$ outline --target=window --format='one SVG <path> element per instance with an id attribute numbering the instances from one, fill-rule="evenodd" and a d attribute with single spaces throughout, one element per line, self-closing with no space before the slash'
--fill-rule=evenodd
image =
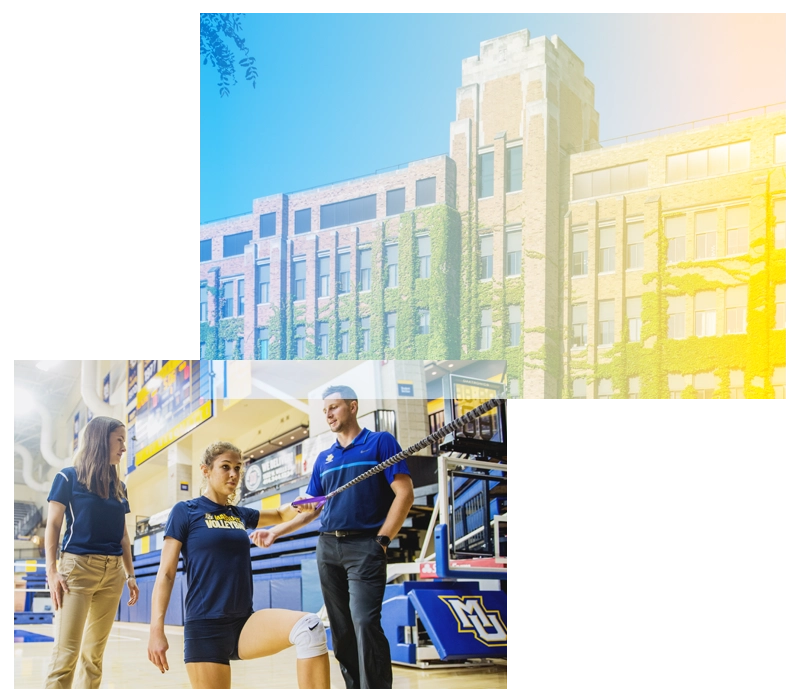
<path id="1" fill-rule="evenodd" d="M 318 322 L 317 327 L 318 345 L 320 357 L 327 357 L 329 352 L 329 322 Z"/>
<path id="2" fill-rule="evenodd" d="M 309 208 L 295 211 L 295 227 L 294 234 L 303 234 L 311 231 L 311 209 Z"/>
<path id="3" fill-rule="evenodd" d="M 350 325 L 350 321 L 345 319 L 346 320 L 340 320 L 339 327 L 339 354 L 347 354 L 350 350 L 349 339 Z"/>
<path id="4" fill-rule="evenodd" d="M 293 295 L 295 300 L 305 300 L 305 290 L 306 264 L 304 259 L 293 261 L 292 265 L 293 267 L 292 275 L 293 281 Z"/>
<path id="5" fill-rule="evenodd" d="M 730 208 L 726 210 L 726 255 L 731 256 L 746 254 L 749 250 L 749 206 Z"/>
<path id="6" fill-rule="evenodd" d="M 200 241 L 200 262 L 210 261 L 212 258 L 212 239 L 208 239 Z"/>
<path id="7" fill-rule="evenodd" d="M 242 316 L 244 313 L 244 279 L 238 279 L 237 282 L 237 315 Z"/>
<path id="8" fill-rule="evenodd" d="M 418 270 L 419 278 L 422 279 L 428 279 L 430 275 L 431 243 L 429 235 L 417 236 L 417 246 L 419 266 Z"/>
<path id="9" fill-rule="evenodd" d="M 236 343 L 231 339 L 227 339 L 229 340 L 224 340 L 223 359 L 226 360 L 234 360 L 235 358 Z"/>
<path id="10" fill-rule="evenodd" d="M 599 380 L 597 390 L 597 399 L 610 399 L 613 393 L 612 382 L 610 378 L 603 378 Z"/>
<path id="11" fill-rule="evenodd" d="M 236 316 L 238 304 L 237 293 L 239 290 L 239 284 L 243 284 L 243 280 L 227 280 L 222 282 L 222 291 L 223 289 L 221 310 L 220 317 L 227 318 Z"/>
<path id="12" fill-rule="evenodd" d="M 695 259 L 707 259 L 716 257 L 716 246 L 717 214 L 716 210 L 697 213 L 695 217 Z"/>
<path id="13" fill-rule="evenodd" d="M 435 203 L 436 199 L 436 178 L 434 177 L 429 178 L 416 181 L 416 205 L 417 207 Z"/>
<path id="14" fill-rule="evenodd" d="M 588 340 L 587 307 L 586 302 L 572 305 L 572 340 L 571 347 L 586 347 Z"/>
<path id="15" fill-rule="evenodd" d="M 588 232 L 584 230 L 582 231 L 572 231 L 572 243 L 573 247 L 572 254 L 572 277 L 588 275 Z"/>
<path id="16" fill-rule="evenodd" d="M 607 273 L 614 272 L 615 268 L 615 226 L 605 227 L 599 229 L 599 248 L 598 273 Z"/>
<path id="17" fill-rule="evenodd" d="M 647 188 L 647 161 L 637 162 L 591 172 L 575 174 L 573 178 L 573 191 L 572 196 L 573 200 L 604 196 L 637 189 Z"/>
<path id="18" fill-rule="evenodd" d="M 362 351 L 366 353 L 370 352 L 370 317 L 362 317 L 360 320 L 360 324 L 362 339 Z"/>
<path id="19" fill-rule="evenodd" d="M 260 238 L 263 238 L 275 236 L 276 232 L 276 212 L 269 213 L 260 215 L 260 219 L 259 234 Z"/>
<path id="20" fill-rule="evenodd" d="M 628 342 L 640 342 L 641 338 L 641 297 L 630 297 L 626 299 L 626 315 L 628 319 Z"/>
<path id="21" fill-rule="evenodd" d="M 644 221 L 637 222 L 629 222 L 627 226 L 627 269 L 632 270 L 643 269 L 644 265 L 643 251 L 644 247 L 643 239 L 644 235 Z"/>
<path id="22" fill-rule="evenodd" d="M 492 278 L 493 262 L 493 235 L 489 234 L 480 236 L 480 280 L 488 280 Z"/>
<path id="23" fill-rule="evenodd" d="M 263 328 L 257 329 L 257 339 L 256 339 L 258 351 L 258 359 L 263 360 L 269 359 L 269 343 L 268 330 Z"/>
<path id="24" fill-rule="evenodd" d="M 494 157 L 493 152 L 478 154 L 478 198 L 490 197 L 493 196 L 494 173 L 493 171 Z"/>
<path id="25" fill-rule="evenodd" d="M 344 226 L 376 218 L 376 194 L 370 195 L 345 201 L 320 206 L 320 228 L 325 229 L 337 226 Z"/>
<path id="26" fill-rule="evenodd" d="M 669 399 L 682 399 L 682 393 L 686 385 L 686 380 L 681 374 L 668 374 L 668 387 L 670 395 Z"/>
<path id="27" fill-rule="evenodd" d="M 639 399 L 640 391 L 640 377 L 630 377 L 628 381 L 629 385 L 628 394 L 628 399 Z"/>
<path id="28" fill-rule="evenodd" d="M 429 310 L 425 309 L 419 309 L 419 335 L 426 335 L 430 333 L 430 314 Z"/>
<path id="29" fill-rule="evenodd" d="M 699 399 L 712 399 L 714 391 L 717 388 L 718 380 L 714 373 L 700 373 L 693 376 L 693 385 Z"/>
<path id="30" fill-rule="evenodd" d="M 360 291 L 365 292 L 369 292 L 371 288 L 371 250 L 367 249 L 358 251 L 359 277 Z"/>
<path id="31" fill-rule="evenodd" d="M 232 256 L 243 255 L 245 246 L 252 240 L 252 231 L 239 232 L 240 233 L 223 236 L 223 257 L 227 258 Z"/>
<path id="32" fill-rule="evenodd" d="M 492 314 L 491 309 L 481 309 L 481 337 L 479 350 L 484 351 L 490 349 L 492 340 Z"/>
<path id="33" fill-rule="evenodd" d="M 786 399 L 786 393 L 785 389 L 786 379 L 786 367 L 776 367 L 773 372 L 773 375 L 771 381 L 773 387 L 775 399 Z"/>
<path id="34" fill-rule="evenodd" d="M 781 284 L 777 284 L 775 288 L 775 324 L 774 328 L 777 330 L 785 330 L 786 326 L 786 287 L 785 282 Z"/>
<path id="35" fill-rule="evenodd" d="M 679 297 L 667 297 L 668 304 L 667 313 L 667 337 L 671 339 L 681 339 L 685 338 L 685 313 L 686 299 L 683 295 Z"/>
<path id="36" fill-rule="evenodd" d="M 572 383 L 572 399 L 586 399 L 586 382 L 585 378 L 575 378 Z"/>
<path id="37" fill-rule="evenodd" d="M 517 276 L 521 274 L 521 261 L 522 257 L 521 246 L 521 230 L 506 231 L 506 276 Z"/>
<path id="38" fill-rule="evenodd" d="M 269 303 L 270 299 L 269 291 L 270 281 L 270 268 L 269 264 L 260 264 L 256 266 L 257 304 L 264 304 Z"/>
<path id="39" fill-rule="evenodd" d="M 786 248 L 786 203 L 785 199 L 774 200 L 773 209 L 773 213 L 775 218 L 774 241 L 774 248 Z"/>
<path id="40" fill-rule="evenodd" d="M 729 375 L 730 395 L 730 399 L 745 399 L 744 390 L 744 370 L 731 370 Z"/>
<path id="41" fill-rule="evenodd" d="M 200 322 L 203 323 L 208 321 L 208 294 L 206 285 L 201 285 L 200 290 Z"/>
<path id="42" fill-rule="evenodd" d="M 677 263 L 685 260 L 686 216 L 669 217 L 665 221 L 665 235 L 668 240 L 667 263 Z"/>
<path id="43" fill-rule="evenodd" d="M 742 334 L 746 332 L 747 289 L 747 285 L 739 285 L 741 286 L 730 287 L 725 290 L 726 316 L 726 334 Z"/>
<path id="44" fill-rule="evenodd" d="M 387 331 L 387 340 L 389 348 L 396 348 L 396 328 L 397 312 L 389 312 L 385 314 L 385 319 Z"/>
<path id="45" fill-rule="evenodd" d="M 509 381 L 509 398 L 520 398 L 520 383 L 519 379 L 515 378 L 511 378 Z"/>
<path id="46" fill-rule="evenodd" d="M 695 334 L 699 337 L 713 336 L 716 335 L 716 291 L 706 291 L 697 293 L 695 297 Z"/>
<path id="47" fill-rule="evenodd" d="M 397 244 L 391 244 L 384 247 L 387 273 L 387 288 L 398 287 L 398 248 Z"/>
<path id="48" fill-rule="evenodd" d="M 510 341 L 509 343 L 511 347 L 516 347 L 520 345 L 521 331 L 521 307 L 518 305 L 513 305 L 508 307 L 509 321 Z"/>
<path id="49" fill-rule="evenodd" d="M 774 163 L 786 163 L 786 134 L 775 135 L 774 144 Z"/>
<path id="50" fill-rule="evenodd" d="M 506 158 L 506 169 L 505 180 L 507 193 L 519 191 L 522 189 L 522 146 L 507 147 Z"/>
<path id="51" fill-rule="evenodd" d="M 598 302 L 598 312 L 599 332 L 598 343 L 601 347 L 613 344 L 614 340 L 614 300 L 602 300 Z"/>
<path id="52" fill-rule="evenodd" d="M 296 326 L 294 335 L 295 345 L 295 357 L 299 359 L 305 359 L 305 349 L 306 327 L 303 323 L 300 325 Z"/>
<path id="53" fill-rule="evenodd" d="M 749 168 L 750 154 L 750 141 L 733 144 L 725 145 L 697 151 L 669 156 L 667 158 L 667 182 L 670 183 L 746 170 Z"/>
<path id="54" fill-rule="evenodd" d="M 405 210 L 405 187 L 392 190 L 386 192 L 386 217 L 403 213 Z"/>
<path id="55" fill-rule="evenodd" d="M 318 262 L 317 297 L 330 297 L 330 257 L 328 253 L 318 258 Z"/>
<path id="56" fill-rule="evenodd" d="M 206 343 L 201 341 L 200 346 L 200 350 L 199 359 L 211 359 L 206 356 Z"/>
<path id="57" fill-rule="evenodd" d="M 350 293 L 350 251 L 342 251 L 338 253 L 337 267 L 338 269 L 338 290 L 340 294 Z"/>

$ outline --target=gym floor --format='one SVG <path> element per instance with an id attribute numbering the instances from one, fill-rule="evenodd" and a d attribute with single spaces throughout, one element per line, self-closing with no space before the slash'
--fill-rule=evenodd
<path id="1" fill-rule="evenodd" d="M 102 689 L 162 688 L 187 689 L 191 687 L 183 662 L 183 628 L 167 626 L 166 631 L 170 646 L 167 656 L 171 669 L 163 675 L 147 659 L 148 625 L 133 623 L 116 622 L 105 650 Z M 420 669 L 393 665 L 394 689 L 507 689 L 507 666 L 503 662 L 488 666 L 463 666 L 451 668 Z M 297 689 L 295 670 L 295 651 L 291 648 L 276 655 L 255 660 L 232 662 L 232 687 L 246 689 Z M 14 643 L 14 689 L 42 688 L 53 642 L 36 642 Z M 16 625 L 15 632 L 22 631 L 51 637 L 52 625 Z M 344 682 L 334 657 L 330 652 L 332 689 L 344 689 Z"/>

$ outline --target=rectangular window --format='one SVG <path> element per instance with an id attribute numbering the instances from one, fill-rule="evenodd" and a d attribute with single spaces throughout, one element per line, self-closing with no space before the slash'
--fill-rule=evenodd
<path id="1" fill-rule="evenodd" d="M 264 304 L 269 303 L 270 268 L 269 264 L 260 264 L 256 266 L 257 304 Z"/>
<path id="2" fill-rule="evenodd" d="M 340 320 L 339 327 L 339 354 L 347 354 L 350 350 L 349 344 L 350 320 Z"/>
<path id="3" fill-rule="evenodd" d="M 292 263 L 293 296 L 295 301 L 305 300 L 306 263 L 304 259 L 302 260 L 297 260 Z"/>
<path id="4" fill-rule="evenodd" d="M 629 382 L 628 399 L 639 399 L 640 389 L 640 377 L 630 377 Z"/>
<path id="5" fill-rule="evenodd" d="M 206 285 L 201 285 L 200 290 L 200 322 L 208 322 L 208 294 Z"/>
<path id="6" fill-rule="evenodd" d="M 750 165 L 750 141 L 740 142 L 729 146 L 730 151 L 729 158 L 729 172 L 735 172 L 749 169 Z"/>
<path id="7" fill-rule="evenodd" d="M 300 234 L 311 232 L 311 209 L 309 208 L 295 211 L 295 219 L 294 234 Z"/>
<path id="8" fill-rule="evenodd" d="M 237 315 L 244 315 L 244 279 L 238 279 L 237 282 L 237 309 L 238 307 Z"/>
<path id="9" fill-rule="evenodd" d="M 573 176 L 573 190 L 572 199 L 577 200 L 592 197 L 592 173 L 580 173 Z"/>
<path id="10" fill-rule="evenodd" d="M 520 398 L 520 380 L 516 378 L 511 378 L 509 381 L 509 398 L 515 399 L 516 398 Z"/>
<path id="11" fill-rule="evenodd" d="M 775 367 L 771 381 L 773 387 L 775 399 L 786 399 L 785 387 L 786 381 L 786 367 Z"/>
<path id="12" fill-rule="evenodd" d="M 521 262 L 522 258 L 521 243 L 521 231 L 506 231 L 506 276 L 517 276 L 521 274 Z"/>
<path id="13" fill-rule="evenodd" d="M 304 359 L 306 354 L 305 350 L 306 350 L 305 342 L 306 336 L 306 326 L 302 324 L 297 326 L 296 326 L 294 335 L 295 347 L 295 357 L 299 359 Z"/>
<path id="14" fill-rule="evenodd" d="M 681 339 L 685 338 L 685 313 L 686 299 L 682 295 L 681 297 L 667 297 L 668 304 L 667 313 L 667 328 L 668 338 L 673 339 Z"/>
<path id="15" fill-rule="evenodd" d="M 328 253 L 318 258 L 317 279 L 317 297 L 330 297 L 330 257 Z"/>
<path id="16" fill-rule="evenodd" d="M 396 347 L 396 330 L 397 312 L 389 312 L 385 314 L 385 319 L 387 331 L 387 338 L 388 348 L 392 349 Z"/>
<path id="17" fill-rule="evenodd" d="M 268 330 L 263 328 L 257 329 L 257 337 L 258 359 L 263 360 L 269 359 L 269 343 Z"/>
<path id="18" fill-rule="evenodd" d="M 572 276 L 584 276 L 588 274 L 588 231 L 572 231 L 572 243 L 573 247 L 572 256 Z"/>
<path id="19" fill-rule="evenodd" d="M 387 288 L 393 288 L 398 286 L 398 272 L 399 268 L 398 261 L 398 248 L 397 244 L 389 244 L 391 245 L 386 245 L 384 249 L 387 273 Z"/>
<path id="20" fill-rule="evenodd" d="M 199 359 L 211 359 L 206 356 L 206 346 L 205 342 L 201 342 L 200 345 L 200 350 Z"/>
<path id="21" fill-rule="evenodd" d="M 370 352 L 370 317 L 362 317 L 360 320 L 360 325 L 362 340 L 362 350 L 364 354 Z"/>
<path id="22" fill-rule="evenodd" d="M 493 266 L 493 234 L 483 235 L 479 237 L 480 243 L 480 280 L 488 280 L 492 278 Z"/>
<path id="23" fill-rule="evenodd" d="M 628 320 L 628 342 L 640 342 L 641 338 L 641 297 L 628 297 L 626 300 L 626 313 Z"/>
<path id="24" fill-rule="evenodd" d="M 785 330 L 786 326 L 786 286 L 784 282 L 783 284 L 777 284 L 775 288 L 775 330 Z"/>
<path id="25" fill-rule="evenodd" d="M 480 350 L 485 351 L 490 349 L 492 340 L 492 314 L 491 309 L 481 309 L 481 331 Z"/>
<path id="26" fill-rule="evenodd" d="M 231 339 L 224 340 L 223 359 L 228 360 L 235 360 L 236 345 L 235 341 Z"/>
<path id="27" fill-rule="evenodd" d="M 741 334 L 746 333 L 747 285 L 740 285 L 733 287 L 728 287 L 725 291 L 726 315 L 726 334 Z"/>
<path id="28" fill-rule="evenodd" d="M 506 158 L 506 169 L 505 178 L 506 186 L 505 191 L 509 193 L 522 190 L 522 146 L 507 147 Z"/>
<path id="29" fill-rule="evenodd" d="M 729 375 L 730 387 L 730 399 L 745 399 L 744 390 L 744 370 L 731 370 Z"/>
<path id="30" fill-rule="evenodd" d="M 693 385 L 698 399 L 712 399 L 713 395 L 718 383 L 718 379 L 714 374 L 709 372 L 710 373 L 700 373 L 693 376 Z"/>
<path id="31" fill-rule="evenodd" d="M 212 239 L 208 239 L 200 241 L 200 262 L 210 261 L 212 258 Z"/>
<path id="32" fill-rule="evenodd" d="M 665 235 L 668 240 L 667 263 L 675 263 L 685 261 L 686 216 L 669 217 L 665 221 Z"/>
<path id="33" fill-rule="evenodd" d="M 260 215 L 260 219 L 259 234 L 260 238 L 263 238 L 275 236 L 276 232 L 276 212 L 269 213 Z"/>
<path id="34" fill-rule="evenodd" d="M 317 328 L 318 342 L 320 357 L 327 357 L 329 352 L 329 322 L 318 322 Z"/>
<path id="35" fill-rule="evenodd" d="M 494 173 L 493 171 L 494 153 L 490 152 L 478 155 L 478 198 L 490 197 L 493 196 Z"/>
<path id="36" fill-rule="evenodd" d="M 340 294 L 350 293 L 350 251 L 343 251 L 338 253 L 337 267 L 338 269 L 338 290 Z"/>
<path id="37" fill-rule="evenodd" d="M 610 378 L 603 378 L 599 380 L 597 388 L 597 399 L 610 399 L 613 393 L 613 389 L 612 382 Z"/>
<path id="38" fill-rule="evenodd" d="M 436 177 L 432 177 L 416 181 L 416 205 L 417 207 L 436 203 Z"/>
<path id="39" fill-rule="evenodd" d="M 405 187 L 387 191 L 386 196 L 386 217 L 400 214 L 405 211 Z"/>
<path id="40" fill-rule="evenodd" d="M 425 335 L 430 334 L 430 314 L 429 310 L 425 309 L 419 309 L 419 335 Z"/>
<path id="41" fill-rule="evenodd" d="M 375 194 L 339 202 L 320 206 L 320 228 L 325 229 L 340 226 L 344 226 L 376 218 L 376 202 L 377 196 Z"/>
<path id="42" fill-rule="evenodd" d="M 576 348 L 581 348 L 586 346 L 588 341 L 587 303 L 581 303 L 572 305 L 572 338 L 571 347 Z"/>
<path id="43" fill-rule="evenodd" d="M 682 399 L 682 393 L 686 385 L 686 380 L 681 374 L 668 374 L 668 387 L 670 394 L 670 399 Z"/>
<path id="44" fill-rule="evenodd" d="M 586 382 L 585 378 L 575 378 L 572 383 L 572 399 L 586 399 L 587 394 L 586 389 Z"/>
<path id="45" fill-rule="evenodd" d="M 598 343 L 601 347 L 613 344 L 614 340 L 614 300 L 600 300 L 598 303 L 598 322 L 599 330 Z"/>
<path id="46" fill-rule="evenodd" d="M 365 292 L 369 292 L 371 288 L 371 250 L 367 249 L 358 251 L 359 277 L 360 291 Z"/>
<path id="47" fill-rule="evenodd" d="M 222 283 L 222 289 L 223 291 L 222 300 L 220 318 L 227 318 L 235 316 L 235 291 L 234 280 L 229 280 Z"/>
<path id="48" fill-rule="evenodd" d="M 517 305 L 508 306 L 510 339 L 509 344 L 512 347 L 516 347 L 520 345 L 521 333 L 521 307 Z"/>
<path id="49" fill-rule="evenodd" d="M 430 275 L 431 243 L 429 234 L 422 236 L 418 236 L 416 240 L 417 241 L 418 261 L 419 261 L 418 274 L 420 279 L 428 279 Z"/>
<path id="50" fill-rule="evenodd" d="M 695 259 L 707 259 L 716 257 L 717 211 L 706 211 L 695 214 Z"/>
<path id="51" fill-rule="evenodd" d="M 731 256 L 740 255 L 748 253 L 749 249 L 749 207 L 743 206 L 741 207 L 730 208 L 726 210 L 726 255 Z"/>
<path id="52" fill-rule="evenodd" d="M 786 163 L 786 134 L 775 135 L 774 146 L 774 163 Z"/>
<path id="53" fill-rule="evenodd" d="M 627 270 L 634 270 L 643 269 L 644 265 L 643 253 L 644 245 L 643 241 L 644 233 L 644 221 L 638 222 L 630 222 L 627 226 Z"/>
<path id="54" fill-rule="evenodd" d="M 774 241 L 774 248 L 786 248 L 786 199 L 774 200 L 773 207 L 773 213 L 775 218 Z"/>
<path id="55" fill-rule="evenodd" d="M 710 176 L 715 176 L 749 169 L 750 160 L 750 141 L 745 141 L 691 152 L 667 156 L 667 182 L 670 183 Z"/>
<path id="56" fill-rule="evenodd" d="M 636 162 L 586 173 L 580 173 L 573 176 L 573 191 L 572 198 L 576 200 L 592 197 L 600 197 L 632 190 L 647 188 L 647 161 Z"/>
<path id="57" fill-rule="evenodd" d="M 232 256 L 243 255 L 245 246 L 252 240 L 252 230 L 229 235 L 223 237 L 223 257 L 227 258 Z"/>
<path id="58" fill-rule="evenodd" d="M 605 227 L 599 229 L 599 248 L 598 273 L 605 273 L 614 272 L 615 268 L 615 226 Z"/>
<path id="59" fill-rule="evenodd" d="M 698 292 L 695 296 L 695 335 L 699 337 L 716 336 L 716 291 L 706 291 L 704 292 Z"/>

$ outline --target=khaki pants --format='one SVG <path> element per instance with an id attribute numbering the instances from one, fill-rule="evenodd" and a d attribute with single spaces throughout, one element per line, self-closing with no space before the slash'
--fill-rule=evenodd
<path id="1" fill-rule="evenodd" d="M 50 662 L 45 688 L 69 688 L 96 689 L 100 687 L 102 672 L 102 657 L 115 618 L 125 579 L 121 556 L 93 555 L 76 555 L 63 552 L 59 566 L 60 572 L 66 577 L 69 593 L 64 593 L 61 608 L 55 613 L 54 636 L 54 646 Z"/>

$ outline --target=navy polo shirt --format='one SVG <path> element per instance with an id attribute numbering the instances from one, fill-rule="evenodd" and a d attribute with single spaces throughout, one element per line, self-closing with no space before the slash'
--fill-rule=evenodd
<path id="1" fill-rule="evenodd" d="M 338 530 L 378 530 L 385 520 L 394 498 L 394 493 L 390 485 L 397 474 L 410 474 L 406 461 L 402 460 L 379 473 L 352 486 L 328 501 L 321 514 L 320 530 L 324 532 Z M 321 451 L 316 460 L 307 490 L 308 495 L 313 497 L 326 495 L 389 458 L 401 452 L 402 448 L 390 433 L 370 431 L 364 427 L 350 445 L 344 448 L 336 440 L 329 450 Z"/>
<path id="2" fill-rule="evenodd" d="M 186 621 L 246 616 L 252 613 L 253 587 L 250 550 L 251 543 L 246 530 L 257 528 L 260 512 L 251 508 L 220 505 L 202 495 L 201 497 L 178 503 L 172 508 L 165 527 L 165 535 L 182 543 L 181 551 L 187 583 L 185 603 Z"/>
<path id="3" fill-rule="evenodd" d="M 67 467 L 56 474 L 47 500 L 60 503 L 65 506 L 66 530 L 62 543 L 61 551 L 78 555 L 97 554 L 116 556 L 122 556 L 121 541 L 124 533 L 125 515 L 130 509 L 127 497 L 120 501 L 113 494 L 109 499 L 104 499 L 88 490 L 77 478 L 77 471 L 75 467 Z M 123 493 L 127 494 L 123 483 Z"/>

